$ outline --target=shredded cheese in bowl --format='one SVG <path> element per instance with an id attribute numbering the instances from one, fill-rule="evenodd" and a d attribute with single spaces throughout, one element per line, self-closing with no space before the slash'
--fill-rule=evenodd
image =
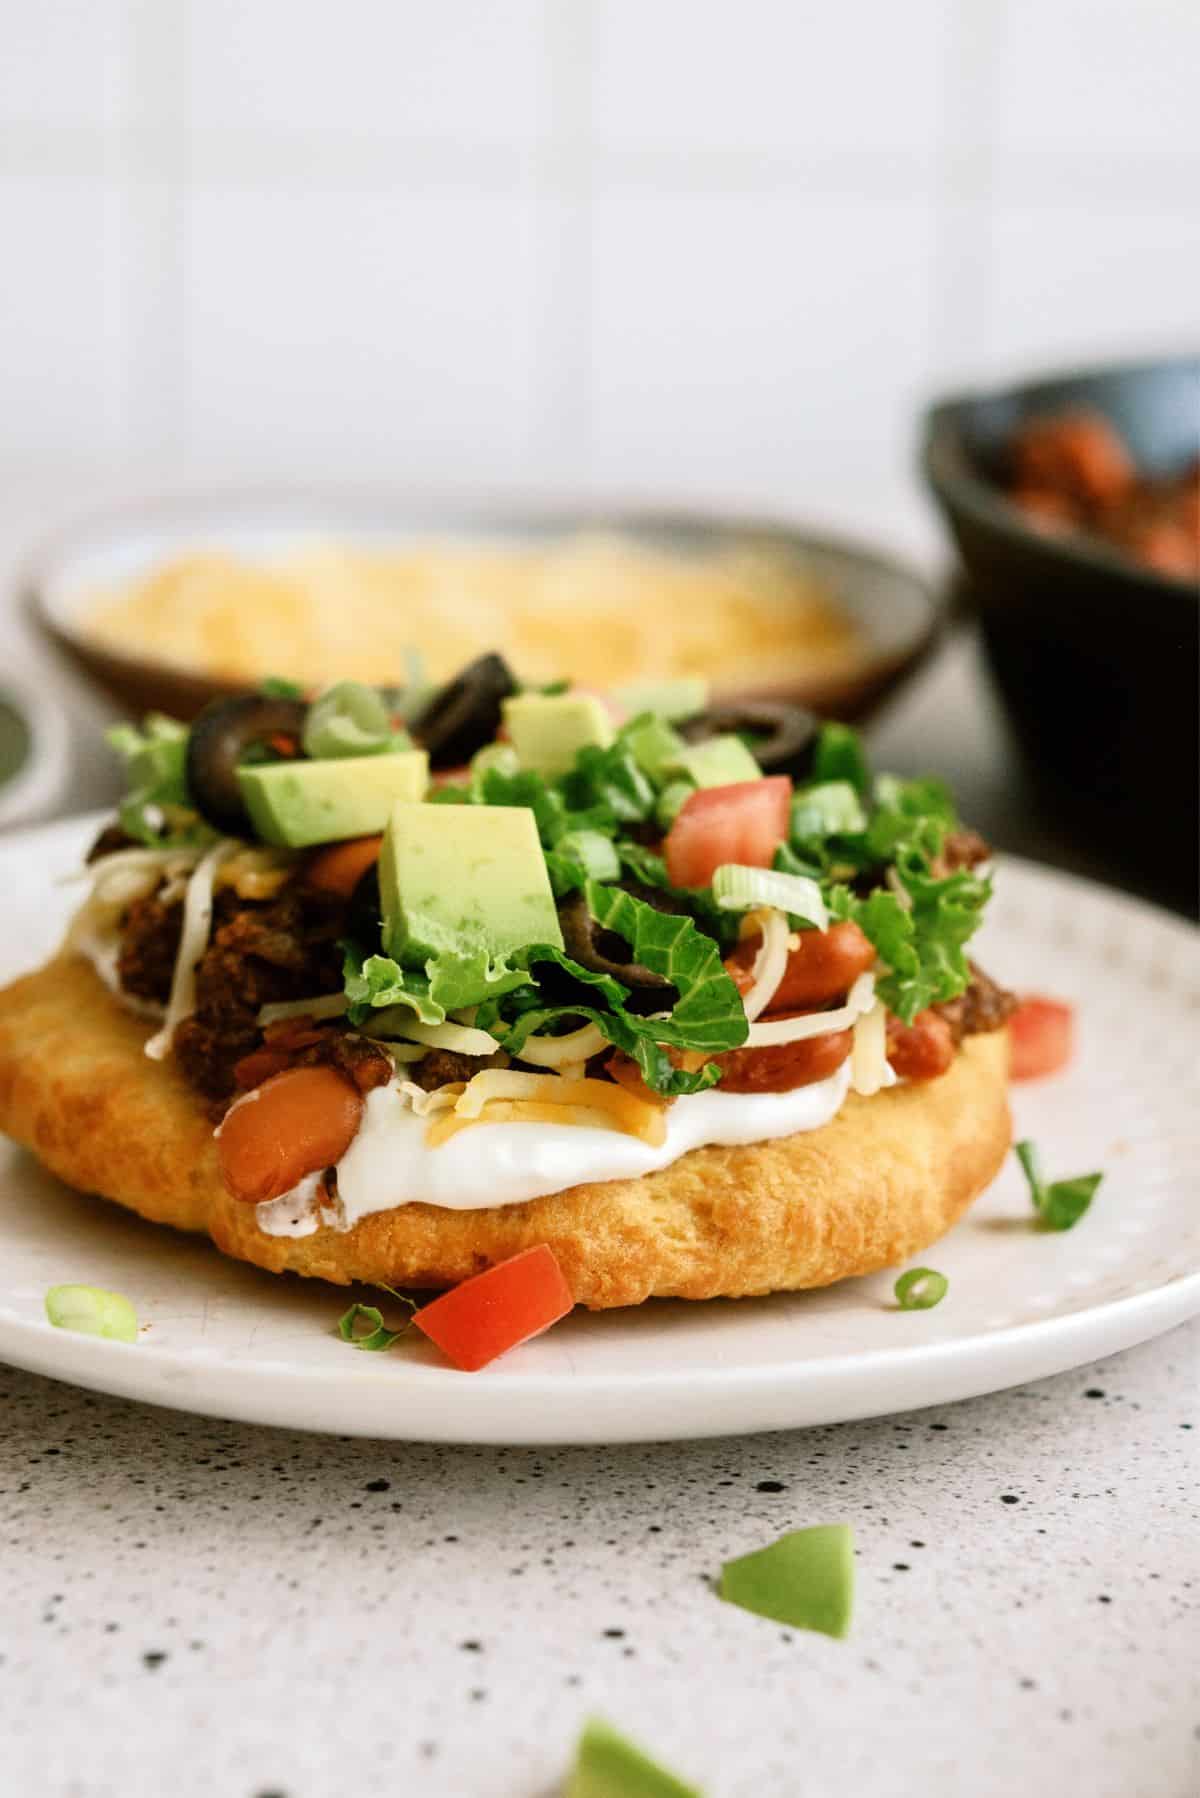
<path id="1" fill-rule="evenodd" d="M 180 556 L 118 586 L 86 595 L 77 615 L 88 639 L 122 654 L 155 659 L 223 681 L 250 684 L 272 673 L 314 686 L 345 678 L 378 680 L 380 668 L 401 670 L 407 649 L 420 648 L 432 681 L 446 680 L 466 662 L 498 642 L 527 681 L 547 681 L 574 674 L 604 688 L 648 676 L 703 675 L 725 690 L 777 683 L 782 664 L 829 678 L 860 666 L 866 649 L 857 628 L 795 555 L 747 540 L 699 553 L 672 552 L 616 535 L 580 534 L 540 544 L 431 541 L 385 550 L 331 544 L 261 563 L 217 551 Z"/>

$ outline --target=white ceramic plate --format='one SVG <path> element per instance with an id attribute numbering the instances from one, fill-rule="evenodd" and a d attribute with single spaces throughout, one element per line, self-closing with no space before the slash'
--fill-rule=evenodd
<path id="1" fill-rule="evenodd" d="M 894 1273 L 849 1282 L 819 1293 L 706 1304 L 655 1302 L 630 1311 L 577 1315 L 478 1376 L 445 1369 L 427 1344 L 410 1338 L 386 1354 L 355 1352 L 334 1331 L 346 1292 L 241 1266 L 209 1247 L 67 1190 L 11 1145 L 0 1146 L 0 1358 L 41 1373 L 115 1394 L 228 1418 L 378 1437 L 484 1443 L 592 1443 L 692 1437 L 826 1423 L 965 1398 L 1081 1364 L 1161 1332 L 1200 1310 L 1200 938 L 1188 925 L 1114 893 L 1017 862 L 1003 861 L 980 953 L 987 967 L 1014 986 L 1048 991 L 1079 1005 L 1080 1054 L 1068 1073 L 1016 1089 L 1017 1132 L 1037 1139 L 1050 1176 L 1107 1171 L 1090 1213 L 1070 1234 L 1034 1231 L 1022 1178 L 1012 1164 L 949 1238 L 920 1258 L 949 1275 L 949 1295 L 937 1310 L 900 1314 L 891 1298 Z M 96 821 L 76 820 L 9 837 L 0 849 L 0 976 L 8 978 L 53 948 L 75 894 L 55 881 L 75 865 Z M 119 1290 L 133 1300 L 144 1328 L 136 1346 L 55 1331 L 42 1315 L 46 1287 L 75 1280 Z"/>

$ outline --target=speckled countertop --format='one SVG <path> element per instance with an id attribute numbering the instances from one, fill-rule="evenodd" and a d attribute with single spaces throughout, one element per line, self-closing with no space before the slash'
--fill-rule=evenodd
<path id="1" fill-rule="evenodd" d="M 924 1798 L 1191 1798 L 1200 1788 L 1200 1531 L 1197 1527 L 1199 1322 L 1091 1368 L 946 1410 L 785 1435 L 598 1451 L 446 1449 L 310 1437 L 160 1412 L 0 1369 L 0 1792 L 66 1798 L 324 1798 L 325 1794 L 410 1792 L 458 1798 L 552 1798 L 583 1716 L 604 1712 L 717 1798 L 887 1798 L 912 1793 Z M 792 1632 L 719 1603 L 709 1585 L 722 1560 L 802 1523 L 851 1520 L 859 1546 L 859 1604 L 848 1642 Z"/>

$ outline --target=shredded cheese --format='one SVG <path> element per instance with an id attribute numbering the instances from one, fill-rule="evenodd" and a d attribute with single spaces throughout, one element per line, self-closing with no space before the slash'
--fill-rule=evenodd
<path id="1" fill-rule="evenodd" d="M 764 1012 L 774 997 L 787 971 L 790 935 L 786 913 L 763 907 L 747 915 L 742 927 L 742 934 L 746 935 L 756 928 L 762 932 L 762 940 L 752 971 L 752 985 L 742 999 L 747 1020 L 752 1022 Z"/>
<path id="2" fill-rule="evenodd" d="M 413 1082 L 401 1082 L 399 1088 L 400 1095 L 418 1117 L 426 1117 L 445 1109 L 452 1108 L 465 1089 L 463 1082 L 449 1083 L 430 1092 Z"/>
<path id="3" fill-rule="evenodd" d="M 644 1100 L 617 1083 L 595 1079 L 566 1079 L 559 1075 L 494 1069 L 481 1072 L 468 1082 L 454 1102 L 455 1115 L 466 1120 L 483 1121 L 486 1106 L 494 1102 L 525 1101 L 555 1107 L 555 1121 L 574 1122 L 569 1112 L 581 1109 L 602 1114 L 608 1127 L 619 1129 L 656 1146 L 665 1141 L 665 1106 L 648 1098 Z"/>
<path id="4" fill-rule="evenodd" d="M 871 1009 L 874 1002 L 874 974 L 869 972 L 860 975 L 851 988 L 845 1005 L 838 1009 L 752 1023 L 749 1028 L 746 1047 L 756 1047 L 780 1045 L 809 1039 L 816 1036 L 851 1028 L 860 1016 Z"/>
<path id="5" fill-rule="evenodd" d="M 473 1056 L 488 1056 L 496 1052 L 502 1045 L 488 1032 L 449 1021 L 432 1025 L 420 1023 L 406 1007 L 396 1006 L 383 1009 L 363 1032 L 373 1037 L 389 1038 L 396 1037 L 417 1042 L 427 1047 Z"/>
<path id="6" fill-rule="evenodd" d="M 873 1096 L 894 1079 L 886 1057 L 886 1008 L 881 1000 L 875 1000 L 870 1009 L 859 1016 L 855 1023 L 851 1055 L 851 1085 L 855 1092 L 866 1097 Z"/>
<path id="7" fill-rule="evenodd" d="M 204 854 L 191 876 L 184 901 L 181 934 L 173 972 L 170 994 L 162 1027 L 146 1042 L 144 1052 L 150 1059 L 163 1060 L 169 1054 L 177 1025 L 194 1010 L 196 967 L 208 944 L 212 918 L 214 882 L 217 869 L 236 846 L 226 839 Z"/>
<path id="8" fill-rule="evenodd" d="M 265 1028 L 271 1024 L 295 1018 L 308 1016 L 318 1020 L 344 1015 L 348 1007 L 348 1002 L 344 994 L 332 994 L 307 999 L 266 1004 L 260 1009 L 256 1021 L 260 1027 Z"/>
<path id="9" fill-rule="evenodd" d="M 576 1031 L 556 1037 L 547 1035 L 530 1035 L 517 1053 L 519 1059 L 537 1066 L 565 1072 L 568 1067 L 581 1066 L 591 1057 L 609 1046 L 608 1041 L 596 1024 L 590 1023 Z"/>

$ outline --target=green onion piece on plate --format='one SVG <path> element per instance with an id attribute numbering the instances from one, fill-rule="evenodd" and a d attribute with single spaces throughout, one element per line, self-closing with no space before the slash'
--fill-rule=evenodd
<path id="1" fill-rule="evenodd" d="M 593 1718 L 586 1723 L 578 1745 L 575 1764 L 564 1789 L 564 1798 L 701 1798 L 700 1789 L 684 1782 L 654 1762 L 637 1747 L 601 1719 Z"/>
<path id="2" fill-rule="evenodd" d="M 118 1341 L 136 1342 L 138 1330 L 137 1318 L 132 1304 L 122 1295 L 93 1286 L 80 1284 L 62 1284 L 50 1288 L 45 1295 L 45 1310 L 49 1322 L 58 1328 Z"/>
<path id="3" fill-rule="evenodd" d="M 894 1283 L 894 1294 L 901 1310 L 920 1310 L 932 1308 L 941 1302 L 948 1290 L 949 1282 L 946 1276 L 931 1268 L 920 1267 L 906 1270 Z"/>
<path id="4" fill-rule="evenodd" d="M 853 1533 L 848 1524 L 814 1526 L 787 1533 L 769 1546 L 723 1564 L 718 1589 L 718 1596 L 749 1611 L 793 1627 L 816 1631 L 840 1639 L 849 1633 L 854 1589 Z"/>
<path id="5" fill-rule="evenodd" d="M 387 1349 L 407 1331 L 411 1320 L 407 1320 L 399 1329 L 393 1330 L 384 1325 L 382 1314 L 378 1308 L 355 1303 L 343 1314 L 338 1323 L 338 1332 L 342 1339 L 359 1349 L 375 1352 Z M 415 1302 L 395 1294 L 398 1299 L 415 1311 Z"/>
<path id="6" fill-rule="evenodd" d="M 1032 1141 L 1026 1140 L 1015 1144 L 1015 1152 L 1029 1184 L 1031 1200 L 1043 1228 L 1059 1232 L 1070 1230 L 1085 1215 L 1104 1176 L 1101 1171 L 1046 1184 L 1041 1177 L 1038 1153 Z"/>

